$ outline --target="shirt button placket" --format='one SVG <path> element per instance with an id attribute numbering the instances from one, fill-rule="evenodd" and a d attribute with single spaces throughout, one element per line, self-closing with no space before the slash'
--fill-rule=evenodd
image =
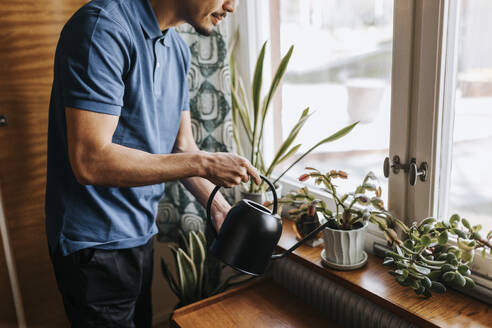
<path id="1" fill-rule="evenodd" d="M 155 56 L 156 63 L 154 73 L 154 95 L 156 96 L 160 96 L 161 94 L 161 85 L 162 75 L 160 67 L 161 67 L 161 63 L 159 61 L 161 57 L 161 53 L 163 45 L 161 43 L 161 38 L 158 38 L 154 44 L 154 48 Z"/>

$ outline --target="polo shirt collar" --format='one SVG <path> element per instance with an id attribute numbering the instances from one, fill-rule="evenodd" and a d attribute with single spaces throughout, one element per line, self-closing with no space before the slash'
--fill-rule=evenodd
<path id="1" fill-rule="evenodd" d="M 130 2 L 135 4 L 136 13 L 140 20 L 140 24 L 144 33 L 147 38 L 154 39 L 159 37 L 163 37 L 163 33 L 160 29 L 158 22 L 152 7 L 149 0 L 134 0 Z"/>

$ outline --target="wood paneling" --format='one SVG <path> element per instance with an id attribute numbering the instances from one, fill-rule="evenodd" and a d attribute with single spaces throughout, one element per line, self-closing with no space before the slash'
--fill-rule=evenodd
<path id="1" fill-rule="evenodd" d="M 238 287 L 204 300 L 176 310 L 172 318 L 172 327 L 183 328 L 220 328 L 224 327 L 286 328 L 338 327 L 332 320 L 302 302 L 294 295 L 270 280 L 260 280 Z"/>
<path id="2" fill-rule="evenodd" d="M 431 299 L 425 299 L 416 295 L 411 288 L 400 286 L 382 264 L 382 260 L 370 254 L 367 264 L 362 269 L 351 271 L 338 271 L 325 268 L 321 263 L 320 254 L 322 247 L 313 248 L 303 245 L 298 248 L 290 257 L 317 272 L 376 303 L 418 325 L 422 327 L 492 327 L 492 307 L 462 294 L 449 290 L 443 294 L 434 293 Z M 278 247 L 283 250 L 289 248 L 297 242 L 291 221 L 284 220 L 283 233 Z"/>
<path id="3" fill-rule="evenodd" d="M 48 115 L 50 94 L 53 75 L 53 58 L 60 31 L 67 20 L 86 1 L 74 0 L 3 0 L 0 10 L 0 113 L 8 116 L 8 125 L 0 128 L 0 174 L 5 210 L 28 326 L 47 327 L 67 326 L 62 303 L 56 285 L 48 253 L 45 232 L 44 198 L 45 186 Z M 0 284 L 4 281 L 3 271 L 1 271 Z"/>

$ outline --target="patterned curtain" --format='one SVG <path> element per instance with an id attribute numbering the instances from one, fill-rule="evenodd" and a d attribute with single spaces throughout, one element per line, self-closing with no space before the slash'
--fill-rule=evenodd
<path id="1" fill-rule="evenodd" d="M 198 35 L 190 25 L 182 25 L 177 30 L 190 47 L 192 58 L 192 63 L 188 77 L 190 92 L 190 100 L 193 135 L 198 146 L 201 150 L 216 152 L 225 152 L 232 151 L 233 146 L 231 112 L 230 73 L 227 60 L 226 29 L 222 26 L 212 32 L 211 36 L 205 37 Z M 192 230 L 200 230 L 204 232 L 206 215 L 205 210 L 185 188 L 178 182 L 166 183 L 166 192 L 158 207 L 157 222 L 159 229 L 158 240 L 162 242 L 177 241 L 179 230 L 186 234 Z M 234 199 L 232 190 L 226 190 L 224 194 L 231 204 Z"/>

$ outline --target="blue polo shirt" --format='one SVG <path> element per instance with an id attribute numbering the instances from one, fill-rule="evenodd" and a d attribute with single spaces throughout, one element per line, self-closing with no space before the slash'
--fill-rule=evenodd
<path id="1" fill-rule="evenodd" d="M 64 256 L 84 248 L 115 249 L 135 247 L 146 243 L 157 231 L 155 220 L 158 202 L 163 195 L 164 184 L 127 188 L 81 185 L 75 179 L 68 157 L 65 115 L 65 107 L 69 107 L 117 116 L 119 120 L 112 141 L 117 144 L 155 154 L 166 154 L 172 151 L 179 127 L 182 110 L 189 110 L 189 92 L 187 82 L 187 74 L 190 64 L 190 49 L 173 28 L 161 33 L 157 20 L 148 0 L 94 0 L 82 7 L 67 23 L 61 33 L 55 56 L 54 75 L 50 106 L 46 200 L 46 228 L 49 245 L 52 252 L 59 248 Z"/>

